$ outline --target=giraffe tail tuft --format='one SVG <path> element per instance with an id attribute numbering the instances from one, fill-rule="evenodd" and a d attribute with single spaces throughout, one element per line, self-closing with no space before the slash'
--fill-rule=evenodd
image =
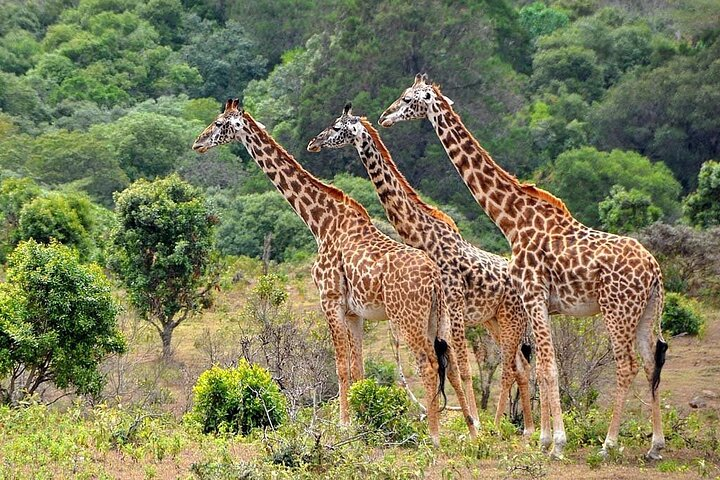
<path id="1" fill-rule="evenodd" d="M 448 362 L 448 345 L 446 341 L 437 337 L 434 339 L 434 347 L 439 366 L 438 368 L 439 386 L 437 395 L 442 395 L 444 402 L 440 411 L 444 410 L 447 404 L 447 397 L 445 391 L 445 381 Z"/>
<path id="2" fill-rule="evenodd" d="M 651 393 L 654 400 L 660 383 L 660 378 L 662 369 L 664 365 L 666 357 L 666 352 L 668 348 L 668 344 L 659 338 L 656 343 L 655 356 L 655 363 L 654 370 L 652 376 Z"/>
<path id="3" fill-rule="evenodd" d="M 530 362 L 532 350 L 532 346 L 531 345 L 527 343 L 523 343 L 521 346 L 521 352 L 524 357 L 526 361 Z"/>

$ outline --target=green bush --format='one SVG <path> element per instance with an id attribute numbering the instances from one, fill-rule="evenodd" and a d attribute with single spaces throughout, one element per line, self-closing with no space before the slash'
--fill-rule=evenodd
<path id="1" fill-rule="evenodd" d="M 217 433 L 248 434 L 253 428 L 270 426 L 274 428 L 283 422 L 287 416 L 285 399 L 267 371 L 258 365 L 250 364 L 244 358 L 236 368 L 222 368 L 215 366 L 201 374 L 194 388 L 194 406 L 190 418 L 199 422 L 204 433 Z"/>
<path id="2" fill-rule="evenodd" d="M 676 335 L 682 333 L 686 333 L 692 335 L 697 335 L 703 328 L 705 321 L 703 317 L 699 314 L 693 301 L 681 294 L 669 292 L 666 296 L 662 319 L 662 326 L 663 330 L 671 335 Z"/>
<path id="3" fill-rule="evenodd" d="M 607 431 L 609 418 L 607 412 L 601 411 L 596 408 L 593 408 L 585 412 L 574 409 L 566 410 L 563 415 L 567 437 L 567 447 L 570 452 L 586 446 L 597 446 L 602 445 Z"/>
<path id="4" fill-rule="evenodd" d="M 369 359 L 365 361 L 365 374 L 367 378 L 375 379 L 380 386 L 388 386 L 395 385 L 398 379 L 398 374 L 396 366 L 393 362 L 381 359 L 377 360 Z"/>
<path id="5" fill-rule="evenodd" d="M 368 437 L 371 442 L 398 442 L 404 444 L 417 442 L 418 434 L 407 416 L 410 403 L 408 396 L 404 389 L 397 386 L 381 386 L 373 377 L 356 382 L 352 385 L 349 392 L 349 402 L 354 418 L 360 426 L 375 434 Z"/>

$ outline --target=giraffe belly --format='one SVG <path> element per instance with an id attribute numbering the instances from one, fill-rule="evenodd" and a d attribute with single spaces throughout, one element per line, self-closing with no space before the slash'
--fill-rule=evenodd
<path id="1" fill-rule="evenodd" d="M 579 317 L 591 316 L 600 312 L 600 307 L 596 299 L 593 298 L 581 299 L 561 298 L 553 293 L 551 293 L 549 301 L 549 314 L 561 314 Z"/>
<path id="2" fill-rule="evenodd" d="M 363 304 L 352 297 L 348 299 L 348 307 L 353 313 L 364 319 L 376 321 L 387 319 L 386 311 L 383 305 Z"/>

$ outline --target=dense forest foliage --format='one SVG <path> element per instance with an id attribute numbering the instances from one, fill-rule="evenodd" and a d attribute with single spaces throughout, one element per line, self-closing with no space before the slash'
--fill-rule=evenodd
<path id="1" fill-rule="evenodd" d="M 261 256 L 265 234 L 274 234 L 273 258 L 280 260 L 314 251 L 311 236 L 238 145 L 198 155 L 189 148 L 193 139 L 212 118 L 225 97 L 241 97 L 244 104 L 301 163 L 318 176 L 336 181 L 383 218 L 364 171 L 352 150 L 306 156 L 303 146 L 349 101 L 373 122 L 410 82 L 416 72 L 427 72 L 453 101 L 466 124 L 502 166 L 522 179 L 533 180 L 563 198 L 580 221 L 614 231 L 632 231 L 656 220 L 675 221 L 686 215 L 692 223 L 710 226 L 718 223 L 718 212 L 701 206 L 717 204 L 717 162 L 706 165 L 704 191 L 695 192 L 702 163 L 718 158 L 720 147 L 720 43 L 719 0 L 667 1 L 552 0 L 545 3 L 507 0 L 390 2 L 160 0 L 11 0 L 0 5 L 0 175 L 8 182 L 0 190 L 0 207 L 4 216 L 3 254 L 53 216 L 55 223 L 72 220 L 86 232 L 71 240 L 88 259 L 107 235 L 90 231 L 106 232 L 104 208 L 114 209 L 113 195 L 139 179 L 154 179 L 174 172 L 206 193 L 219 211 L 218 245 L 222 253 Z M 507 250 L 506 244 L 479 209 L 452 168 L 427 122 L 414 122 L 381 132 L 402 171 L 413 185 L 455 217 L 464 233 L 489 250 Z"/>

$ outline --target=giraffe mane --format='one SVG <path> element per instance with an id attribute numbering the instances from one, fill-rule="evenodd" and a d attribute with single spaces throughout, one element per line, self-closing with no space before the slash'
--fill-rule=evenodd
<path id="1" fill-rule="evenodd" d="M 386 147 L 380 138 L 379 133 L 365 117 L 361 117 L 360 120 L 362 124 L 366 129 L 375 143 L 381 156 L 398 180 L 408 197 L 423 209 L 427 213 L 431 216 L 447 224 L 454 231 L 459 233 L 459 229 L 452 218 L 441 210 L 426 203 L 420 198 L 418 194 L 408 182 L 395 163 Z"/>
<path id="2" fill-rule="evenodd" d="M 321 181 L 301 166 L 299 162 L 279 144 L 275 140 L 264 128 L 260 128 L 257 121 L 246 111 L 242 115 L 254 126 L 257 133 L 266 145 L 270 145 L 275 149 L 292 164 L 294 168 L 304 173 L 310 181 L 312 185 L 324 192 L 340 203 L 348 206 L 370 222 L 372 220 L 366 209 L 357 201 L 335 186 L 329 185 Z"/>
<path id="3" fill-rule="evenodd" d="M 523 192 L 529 195 L 547 203 L 557 208 L 565 215 L 572 217 L 572 215 L 563 201 L 551 193 L 543 189 L 536 187 L 535 184 L 521 182 L 514 176 L 496 164 L 490 155 L 471 134 L 470 139 L 477 148 L 477 149 L 491 164 L 495 166 L 498 174 L 510 183 L 516 186 Z M 432 87 L 436 94 L 436 98 L 441 102 L 447 111 L 452 112 L 457 122 L 467 130 L 458 114 L 451 107 L 441 92 L 438 84 L 433 84 Z"/>

